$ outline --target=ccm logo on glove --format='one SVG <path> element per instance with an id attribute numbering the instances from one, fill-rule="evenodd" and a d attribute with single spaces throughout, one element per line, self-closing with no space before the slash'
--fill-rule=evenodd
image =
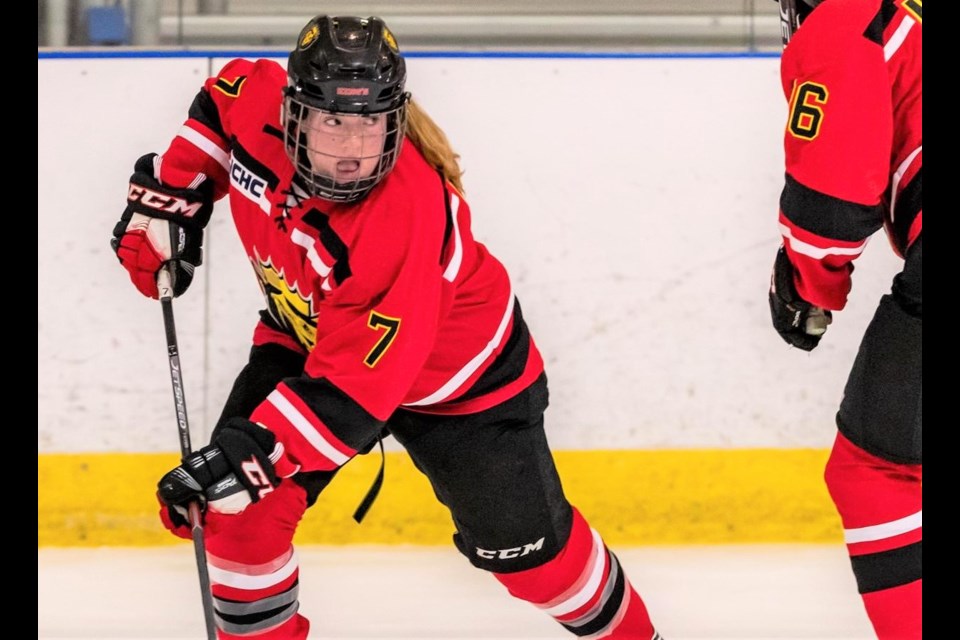
<path id="1" fill-rule="evenodd" d="M 129 202 L 138 202 L 145 206 L 160 212 L 188 217 L 194 217 L 206 203 L 200 201 L 191 202 L 185 199 L 158 192 L 138 184 L 130 182 L 127 198 Z"/>
<path id="2" fill-rule="evenodd" d="M 174 297 L 181 295 L 191 285 L 196 267 L 202 264 L 203 230 L 212 213 L 214 184 L 204 175 L 198 174 L 191 185 L 185 188 L 178 188 L 164 184 L 157 178 L 160 161 L 156 153 L 149 153 L 138 159 L 129 182 L 126 208 L 114 228 L 111 245 L 121 264 L 129 273 L 131 280 L 141 293 L 156 300 L 160 296 L 156 281 L 160 269 L 170 265 Z"/>
<path id="3" fill-rule="evenodd" d="M 241 470 L 248 480 L 247 484 L 253 489 L 260 487 L 257 493 L 259 499 L 275 489 L 270 479 L 270 476 L 262 467 L 255 457 L 252 457 L 248 460 L 241 462 Z"/>

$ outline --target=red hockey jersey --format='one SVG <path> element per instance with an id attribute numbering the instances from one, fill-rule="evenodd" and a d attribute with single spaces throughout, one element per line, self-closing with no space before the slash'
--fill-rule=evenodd
<path id="1" fill-rule="evenodd" d="M 831 310 L 844 308 L 851 285 L 852 262 L 862 253 L 870 236 L 884 225 L 893 249 L 902 257 L 922 229 L 922 0 L 825 0 L 806 18 L 783 52 L 781 67 L 782 86 L 789 103 L 789 115 L 785 132 L 786 183 L 781 196 L 779 221 L 784 243 L 795 270 L 797 292 L 810 303 Z"/>
<path id="2" fill-rule="evenodd" d="M 188 118 L 162 157 L 159 179 L 169 185 L 186 186 L 203 174 L 215 181 L 217 198 L 228 195 L 234 222 L 267 304 L 253 342 L 276 343 L 307 353 L 304 375 L 283 381 L 250 417 L 271 429 L 303 470 L 331 469 L 343 464 L 371 439 L 399 407 L 430 413 L 472 413 L 488 408 L 518 393 L 543 374 L 543 363 L 524 322 L 505 268 L 471 233 L 470 210 L 465 198 L 426 162 L 412 141 L 405 141 L 395 168 L 367 197 L 354 204 L 333 203 L 309 196 L 300 185 L 284 149 L 281 116 L 282 91 L 287 81 L 285 70 L 273 61 L 234 60 L 206 82 L 193 103 Z"/>

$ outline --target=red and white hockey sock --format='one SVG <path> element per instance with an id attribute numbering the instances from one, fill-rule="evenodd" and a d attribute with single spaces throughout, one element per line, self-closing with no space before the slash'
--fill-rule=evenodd
<path id="1" fill-rule="evenodd" d="M 922 636 L 922 465 L 897 464 L 869 454 L 838 433 L 825 470 L 826 483 L 843 523 L 845 540 L 864 605 L 879 640 L 919 640 Z"/>
<path id="2" fill-rule="evenodd" d="M 296 554 L 291 546 L 287 552 L 269 562 L 256 565 L 228 561 L 208 554 L 208 565 L 211 581 L 218 636 L 220 640 L 254 639 L 259 640 L 302 640 L 307 638 L 310 623 L 299 614 L 298 585 L 299 568 Z"/>
<path id="3" fill-rule="evenodd" d="M 237 515 L 225 515 L 208 511 L 205 528 L 207 559 L 213 597 L 214 610 L 219 640 L 305 640 L 309 630 L 309 621 L 298 613 L 299 565 L 292 541 L 297 526 L 306 508 L 306 493 L 302 487 L 286 479 L 269 496 Z"/>
<path id="4" fill-rule="evenodd" d="M 553 559 L 538 567 L 514 573 L 493 573 L 497 580 L 504 584 L 513 596 L 531 602 L 551 616 L 575 635 L 583 637 L 616 639 L 651 640 L 657 636 L 643 601 L 629 583 L 615 555 L 609 551 L 598 533 L 592 529 L 578 511 L 574 509 L 572 530 L 565 546 Z"/>

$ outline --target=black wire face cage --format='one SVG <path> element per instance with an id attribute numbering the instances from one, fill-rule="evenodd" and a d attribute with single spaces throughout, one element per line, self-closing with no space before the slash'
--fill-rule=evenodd
<path id="1" fill-rule="evenodd" d="M 286 153 L 310 194 L 329 201 L 350 203 L 361 200 L 393 169 L 402 147 L 406 121 L 406 104 L 376 114 L 364 114 L 333 112 L 312 107 L 293 95 L 286 95 L 283 104 L 283 116 Z M 374 118 L 383 124 L 368 126 L 360 125 L 348 128 L 348 136 L 317 129 L 325 120 L 334 119 L 345 121 Z M 360 171 L 348 173 L 348 178 L 340 174 L 338 162 L 359 167 Z M 372 170 L 363 170 L 373 162 L 377 162 Z"/>

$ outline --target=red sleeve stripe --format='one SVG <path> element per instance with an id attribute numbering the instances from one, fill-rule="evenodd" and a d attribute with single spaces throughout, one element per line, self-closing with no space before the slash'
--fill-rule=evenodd
<path id="1" fill-rule="evenodd" d="M 256 590 L 268 588 L 277 585 L 285 580 L 298 570 L 299 566 L 297 555 L 295 551 L 287 556 L 285 562 L 279 567 L 270 567 L 265 570 L 257 566 L 235 567 L 231 570 L 217 566 L 214 562 L 208 562 L 211 583 L 244 590 Z"/>
<path id="2" fill-rule="evenodd" d="M 796 253 L 807 256 L 815 260 L 821 260 L 830 255 L 860 256 L 866 246 L 869 238 L 853 243 L 836 244 L 828 247 L 819 247 L 797 238 L 790 226 L 781 222 L 779 227 L 785 242 L 789 242 L 790 248 Z"/>
<path id="3" fill-rule="evenodd" d="M 593 547 L 589 561 L 580 580 L 579 580 L 572 593 L 568 592 L 552 602 L 540 606 L 546 613 L 554 617 L 559 617 L 570 613 L 581 607 L 591 600 L 597 593 L 601 586 L 602 579 L 606 572 L 607 557 L 601 537 L 597 532 L 591 528 Z M 586 577 L 585 582 L 582 577 Z"/>
<path id="4" fill-rule="evenodd" d="M 495 334 L 483 349 L 449 380 L 435 392 L 419 400 L 402 405 L 405 406 L 425 406 L 441 402 L 452 395 L 456 391 L 472 376 L 502 342 L 513 317 L 514 299 L 514 293 L 510 282 L 507 306 Z"/>
<path id="5" fill-rule="evenodd" d="M 903 518 L 872 526 L 848 529 L 844 529 L 845 544 L 851 544 L 884 539 L 899 535 L 922 527 L 922 510 Z"/>
<path id="6" fill-rule="evenodd" d="M 322 277 L 326 277 L 330 272 L 332 267 L 327 265 L 322 259 L 316 249 L 316 241 L 307 234 L 299 229 L 294 229 L 290 237 L 294 243 L 306 249 L 308 259 L 314 271 Z"/>
<path id="7" fill-rule="evenodd" d="M 450 193 L 451 202 L 450 205 L 453 228 L 454 250 L 453 254 L 444 272 L 442 277 L 449 282 L 453 282 L 458 274 L 462 262 L 463 250 L 461 234 L 460 234 L 457 215 L 460 203 L 460 198 L 454 193 Z"/>
<path id="8" fill-rule="evenodd" d="M 922 145 L 911 152 L 907 157 L 898 167 L 892 176 L 891 193 L 890 218 L 891 222 L 895 221 L 896 207 L 896 201 L 899 190 L 900 182 L 910 169 L 914 161 L 922 152 Z M 912 171 L 910 175 L 915 175 L 916 171 Z"/>
<path id="9" fill-rule="evenodd" d="M 184 124 L 178 133 L 178 137 L 182 138 L 192 144 L 205 153 L 221 165 L 225 171 L 229 172 L 229 154 L 215 142 L 202 133 L 192 128 L 188 124 Z"/>
<path id="10" fill-rule="evenodd" d="M 266 401 L 275 408 L 292 427 L 320 454 L 334 463 L 339 467 L 351 459 L 356 452 L 337 439 L 298 399 L 288 397 L 284 392 L 294 395 L 286 386 L 282 384 L 268 396 Z"/>
<path id="11" fill-rule="evenodd" d="M 916 23 L 914 19 L 906 14 L 900 24 L 884 46 L 884 58 L 885 62 L 891 59 L 906 39 L 909 32 Z"/>

